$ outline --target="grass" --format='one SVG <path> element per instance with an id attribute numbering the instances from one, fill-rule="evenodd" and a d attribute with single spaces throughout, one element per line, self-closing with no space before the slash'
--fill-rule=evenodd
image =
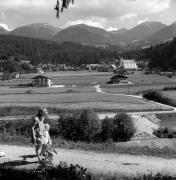
<path id="1" fill-rule="evenodd" d="M 161 92 L 163 97 L 167 98 L 170 102 L 171 105 L 176 106 L 176 90 L 172 90 L 174 91 L 163 91 Z"/>
<path id="2" fill-rule="evenodd" d="M 168 143 L 166 139 L 165 139 L 160 147 L 156 144 L 153 142 L 151 142 L 147 144 L 146 145 L 141 142 L 141 144 L 136 144 L 132 142 L 128 143 L 115 143 L 108 141 L 110 142 L 100 143 L 95 143 L 77 142 L 65 140 L 59 137 L 57 137 L 53 135 L 51 138 L 53 143 L 54 148 L 72 149 L 88 151 L 92 151 L 102 153 L 112 153 L 121 154 L 138 155 L 142 155 L 159 157 L 171 159 L 176 157 L 176 149 L 175 144 L 176 144 L 174 140 L 170 141 L 170 144 Z M 1 132 L 0 135 L 0 144 L 9 145 L 19 145 L 28 146 L 32 145 L 31 140 L 31 139 L 24 136 L 14 134 L 13 132 L 11 133 L 7 133 Z M 168 147 L 165 146 L 168 145 Z"/>
<path id="3" fill-rule="evenodd" d="M 161 109 L 165 108 L 149 102 L 132 97 L 109 94 L 96 93 L 95 88 L 89 87 L 79 87 L 75 88 L 33 88 L 35 89 L 29 88 L 2 88 L 0 95 L 1 102 L 0 107 L 16 106 L 35 107 L 39 106 L 54 107 L 58 109 L 78 109 L 93 108 L 97 110 L 125 110 L 133 111 L 136 110 L 152 110 Z M 29 90 L 31 90 L 30 92 L 29 94 Z"/>
<path id="4" fill-rule="evenodd" d="M 80 85 L 84 86 L 87 85 L 91 85 L 95 83 L 104 84 L 111 78 L 112 74 L 112 72 L 108 73 L 94 72 L 81 71 L 79 72 L 59 72 L 45 73 L 41 75 L 47 76 L 53 78 L 53 81 L 55 85 Z M 0 81 L 0 86 L 15 86 L 15 85 L 31 83 L 32 81 L 32 79 L 31 78 L 40 74 L 25 74 L 19 79 L 12 80 L 8 81 Z"/>
<path id="5" fill-rule="evenodd" d="M 165 113 L 163 114 L 156 114 L 157 118 L 158 118 L 162 121 L 160 121 L 160 126 L 163 127 L 167 127 L 172 129 L 172 128 L 176 129 L 176 113 Z"/>
<path id="6" fill-rule="evenodd" d="M 100 87 L 104 90 L 102 91 L 115 94 L 128 94 L 133 95 L 140 94 L 144 91 L 151 89 L 156 90 L 160 90 L 164 88 L 165 86 L 166 85 L 161 85 L 147 84 L 149 85 L 141 84 L 142 85 L 135 84 L 137 85 L 133 84 L 135 85 L 131 85 L 127 86 L 129 85 L 124 86 L 120 85 L 122 86 L 114 85 L 104 85 Z"/>
<path id="7" fill-rule="evenodd" d="M 117 180 L 115 179 L 122 180 L 172 180 L 176 179 L 176 177 L 173 177 L 168 175 L 156 174 L 157 175 L 149 174 L 143 175 L 135 177 L 129 177 L 128 175 L 118 174 L 110 174 L 112 173 L 106 174 L 102 173 L 97 174 L 88 172 L 85 168 L 78 165 L 74 165 L 72 164 L 68 166 L 64 162 L 60 162 L 60 163 L 57 167 L 43 168 L 43 169 L 39 167 L 31 170 L 23 169 L 19 169 L 11 167 L 1 167 L 0 170 L 0 177 L 3 179 L 8 180 L 13 179 L 24 180 L 22 179 L 29 180 L 49 180 L 53 179 L 58 180 Z"/>
<path id="8" fill-rule="evenodd" d="M 153 147 L 146 145 L 142 146 L 134 145 L 124 145 L 124 143 L 114 143 L 110 142 L 102 143 L 92 143 L 76 142 L 61 140 L 53 139 L 53 145 L 54 143 L 56 147 L 70 149 L 76 149 L 88 151 L 92 151 L 104 153 L 113 153 L 120 154 L 139 155 L 152 156 L 166 158 L 170 159 L 175 158 L 176 158 L 176 150 L 172 148 L 168 147 L 163 147 L 161 148 L 157 147 Z"/>
<path id="9" fill-rule="evenodd" d="M 48 88 L 44 87 L 40 88 L 30 87 L 32 88 L 26 87 L 28 88 L 18 87 L 20 88 L 14 87 L 1 87 L 0 95 L 8 95 L 13 94 L 11 95 L 15 94 L 13 95 L 30 94 L 26 92 L 28 91 L 32 91 L 32 94 L 57 94 L 68 93 L 68 91 L 72 90 L 72 92 L 82 93 L 84 92 L 86 93 L 95 92 L 95 88 L 91 87 L 74 87 L 74 88 L 70 86 L 71 87 L 64 87 L 60 88 L 62 87 L 56 88 Z"/>

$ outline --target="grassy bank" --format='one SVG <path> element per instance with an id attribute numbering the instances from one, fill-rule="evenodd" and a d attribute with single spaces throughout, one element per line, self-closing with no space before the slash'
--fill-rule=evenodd
<path id="1" fill-rule="evenodd" d="M 86 169 L 78 165 L 73 165 L 72 163 L 69 167 L 64 163 L 61 162 L 57 167 L 43 168 L 39 168 L 30 170 L 22 169 L 16 169 L 12 167 L 0 167 L 0 177 L 4 180 L 18 179 L 19 180 L 54 180 L 104 180 L 153 180 L 172 180 L 176 179 L 176 177 L 173 177 L 168 175 L 164 175 L 158 174 L 154 175 L 150 174 L 136 177 L 129 177 L 124 175 L 118 174 L 94 174 L 88 173 Z"/>

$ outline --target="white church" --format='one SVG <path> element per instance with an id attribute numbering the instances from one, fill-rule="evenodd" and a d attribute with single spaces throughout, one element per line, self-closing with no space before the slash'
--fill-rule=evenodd
<path id="1" fill-rule="evenodd" d="M 121 58 L 120 61 L 119 67 L 122 67 L 126 70 L 138 70 L 138 67 L 136 63 L 135 59 L 125 59 Z"/>

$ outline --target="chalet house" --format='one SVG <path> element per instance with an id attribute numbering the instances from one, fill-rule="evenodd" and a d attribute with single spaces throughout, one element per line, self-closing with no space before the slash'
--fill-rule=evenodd
<path id="1" fill-rule="evenodd" d="M 10 74 L 10 79 L 16 79 L 20 78 L 20 73 L 16 72 L 14 72 Z"/>
<path id="2" fill-rule="evenodd" d="M 32 86 L 39 87 L 51 87 L 53 84 L 52 78 L 47 77 L 42 75 L 37 75 L 39 76 L 34 76 L 36 77 L 32 78 L 33 80 L 32 84 L 34 85 Z"/>
<path id="3" fill-rule="evenodd" d="M 128 77 L 121 74 L 118 74 L 114 75 L 112 78 L 111 76 L 111 80 L 107 83 L 110 84 L 114 84 L 125 83 L 127 78 L 128 78 Z"/>
<path id="4" fill-rule="evenodd" d="M 133 59 L 127 60 L 129 59 L 126 60 L 122 58 L 121 57 L 120 63 L 120 67 L 122 67 L 126 70 L 138 70 L 138 67 L 135 60 Z"/>

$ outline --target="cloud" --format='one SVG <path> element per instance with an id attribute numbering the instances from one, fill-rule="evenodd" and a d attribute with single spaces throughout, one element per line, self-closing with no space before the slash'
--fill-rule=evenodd
<path id="1" fill-rule="evenodd" d="M 118 29 L 119 28 L 109 27 L 105 30 L 110 31 L 117 31 Z"/>
<path id="2" fill-rule="evenodd" d="M 9 31 L 10 31 L 9 27 L 7 27 L 9 26 L 3 23 L 0 23 L 0 26 Z"/>
<path id="3" fill-rule="evenodd" d="M 119 19 L 122 21 L 128 20 L 131 19 L 136 18 L 138 15 L 134 13 L 128 13 L 130 14 L 126 14 L 120 17 Z"/>
<path id="4" fill-rule="evenodd" d="M 160 15 L 166 11 L 171 9 L 171 5 L 174 5 L 176 0 L 110 0 L 75 0 L 73 7 L 72 5 L 66 10 L 61 15 L 59 20 L 55 19 L 55 14 L 54 7 L 56 3 L 56 0 L 0 0 L 0 11 L 5 12 L 7 17 L 4 21 L 1 17 L 0 21 L 10 25 L 13 23 L 15 27 L 17 23 L 18 24 L 26 24 L 38 21 L 39 22 L 46 22 L 63 27 L 76 24 L 83 23 L 90 25 L 101 27 L 108 29 L 109 27 L 118 28 L 122 28 L 124 27 L 129 28 L 135 25 L 147 17 L 152 20 L 152 18 L 159 21 L 162 19 Z M 8 20 L 10 23 L 6 22 L 8 18 Z M 172 13 L 175 13 L 174 9 Z M 18 15 L 20 19 L 16 17 Z"/>
<path id="5" fill-rule="evenodd" d="M 2 7 L 8 9 L 8 8 L 11 9 L 26 8 L 42 8 L 46 7 L 45 8 L 49 7 L 52 3 L 51 2 L 53 1 L 49 0 L 12 0 L 14 1 L 10 0 L 1 0 L 0 3 L 0 7 Z M 54 4 L 54 1 L 53 2 Z"/>
<path id="6" fill-rule="evenodd" d="M 85 24 L 89 26 L 100 27 L 100 28 L 104 28 L 105 20 L 102 18 L 96 18 L 96 17 L 93 19 L 79 20 L 73 21 L 69 21 L 65 24 L 65 28 L 66 27 L 79 24 Z"/>
<path id="7" fill-rule="evenodd" d="M 136 23 L 139 24 L 140 24 L 148 21 L 149 19 L 150 18 L 145 18 L 140 20 Z"/>

